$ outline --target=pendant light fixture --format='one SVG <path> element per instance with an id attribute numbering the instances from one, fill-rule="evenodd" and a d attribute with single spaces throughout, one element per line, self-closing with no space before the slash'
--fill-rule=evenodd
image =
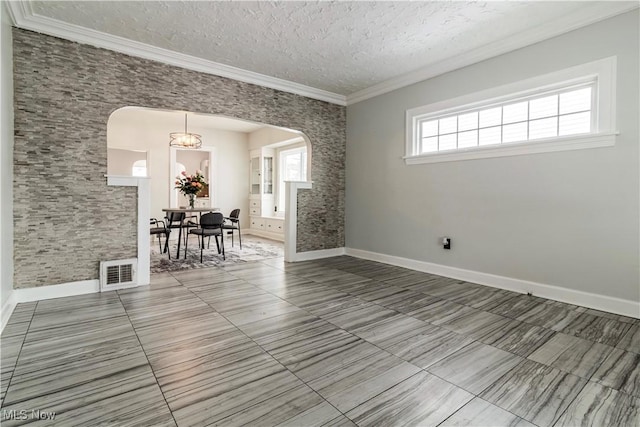
<path id="1" fill-rule="evenodd" d="M 194 149 L 198 149 L 202 147 L 201 135 L 187 132 L 187 113 L 185 113 L 185 127 L 184 132 L 176 132 L 170 133 L 170 146 L 173 147 Z"/>

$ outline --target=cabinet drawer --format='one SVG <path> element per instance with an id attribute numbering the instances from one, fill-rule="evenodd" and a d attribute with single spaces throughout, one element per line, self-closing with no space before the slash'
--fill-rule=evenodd
<path id="1" fill-rule="evenodd" d="M 259 216 L 261 213 L 261 209 L 258 207 L 250 207 L 250 211 L 249 214 L 255 216 Z"/>
<path id="2" fill-rule="evenodd" d="M 255 217 L 251 217 L 250 220 L 250 228 L 257 229 L 265 229 L 265 221 L 263 218 Z"/>
<path id="3" fill-rule="evenodd" d="M 254 199 L 249 201 L 249 207 L 252 208 L 260 208 L 261 206 L 261 200 L 256 200 Z"/>
<path id="4" fill-rule="evenodd" d="M 284 227 L 284 220 L 268 219 L 265 222 L 265 230 L 268 231 L 276 233 L 283 233 Z"/>

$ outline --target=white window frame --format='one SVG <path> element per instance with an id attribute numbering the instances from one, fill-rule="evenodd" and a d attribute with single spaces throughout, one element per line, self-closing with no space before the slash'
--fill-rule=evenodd
<path id="1" fill-rule="evenodd" d="M 614 56 L 498 87 L 411 109 L 406 111 L 406 132 L 405 163 L 409 165 L 521 155 L 614 146 L 616 132 L 616 66 L 617 58 Z M 590 133 L 515 142 L 427 153 L 419 153 L 420 145 L 420 123 L 426 120 L 446 116 L 450 116 L 509 103 L 519 99 L 532 97 L 574 85 L 585 84 L 594 80 L 592 95 L 594 100 L 592 106 L 592 127 Z"/>

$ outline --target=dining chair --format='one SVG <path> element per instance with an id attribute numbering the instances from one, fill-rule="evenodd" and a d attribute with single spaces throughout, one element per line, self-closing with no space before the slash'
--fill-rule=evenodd
<path id="1" fill-rule="evenodd" d="M 170 231 L 166 226 L 165 222 L 162 220 L 158 220 L 155 218 L 150 218 L 150 236 L 158 236 L 158 241 L 160 252 L 161 253 L 165 252 L 169 253 L 169 259 L 171 255 L 167 249 L 167 243 L 169 236 Z M 163 234 L 165 238 L 165 247 L 163 251 L 161 239 Z"/>
<path id="2" fill-rule="evenodd" d="M 176 257 L 179 258 L 180 254 L 180 246 L 182 238 L 182 231 L 184 223 L 185 216 L 185 212 L 168 212 L 165 218 L 166 224 L 169 234 L 167 237 L 165 245 L 166 250 L 168 251 L 168 243 L 171 230 L 178 229 L 178 245 Z"/>
<path id="3" fill-rule="evenodd" d="M 223 257 L 223 260 L 226 260 L 224 245 L 224 236 L 223 229 L 224 217 L 222 213 L 218 212 L 208 212 L 210 213 L 203 214 L 200 219 L 199 228 L 188 230 L 189 234 L 193 234 L 198 235 L 200 248 L 200 261 L 203 262 L 203 252 L 205 244 L 205 237 L 215 237 L 216 244 L 219 254 L 221 253 Z M 187 247 L 185 243 L 185 257 L 186 259 Z"/>
<path id="4" fill-rule="evenodd" d="M 231 211 L 228 217 L 225 217 L 225 222 L 222 227 L 225 230 L 230 230 L 226 233 L 231 235 L 232 243 L 232 248 L 234 245 L 234 230 L 238 231 L 240 247 L 242 250 L 242 242 L 239 217 L 240 213 L 240 209 L 235 209 Z"/>

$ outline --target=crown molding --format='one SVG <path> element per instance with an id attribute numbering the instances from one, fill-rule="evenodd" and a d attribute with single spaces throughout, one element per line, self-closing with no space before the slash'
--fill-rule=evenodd
<path id="1" fill-rule="evenodd" d="M 638 8 L 638 2 L 596 2 L 590 3 L 571 15 L 528 30 L 505 39 L 444 60 L 437 63 L 385 81 L 346 96 L 277 78 L 164 49 L 45 17 L 35 14 L 29 1 L 4 1 L 10 17 L 16 27 L 38 32 L 69 40 L 160 62 L 179 67 L 271 88 L 343 106 L 357 103 L 437 76 L 548 39 Z"/>
<path id="2" fill-rule="evenodd" d="M 631 11 L 640 7 L 637 2 L 598 2 L 589 4 L 570 16 L 556 20 L 497 42 L 488 44 L 481 47 L 444 60 L 437 63 L 388 80 L 356 92 L 347 95 L 347 105 L 351 105 L 437 76 L 494 57 L 564 34 L 582 27 Z"/>
<path id="3" fill-rule="evenodd" d="M 207 60 L 134 41 L 121 37 L 93 30 L 35 14 L 29 1 L 5 1 L 14 26 L 68 40 L 114 51 L 204 73 L 211 74 L 282 91 L 343 106 L 346 106 L 346 96 L 281 79 Z"/>

